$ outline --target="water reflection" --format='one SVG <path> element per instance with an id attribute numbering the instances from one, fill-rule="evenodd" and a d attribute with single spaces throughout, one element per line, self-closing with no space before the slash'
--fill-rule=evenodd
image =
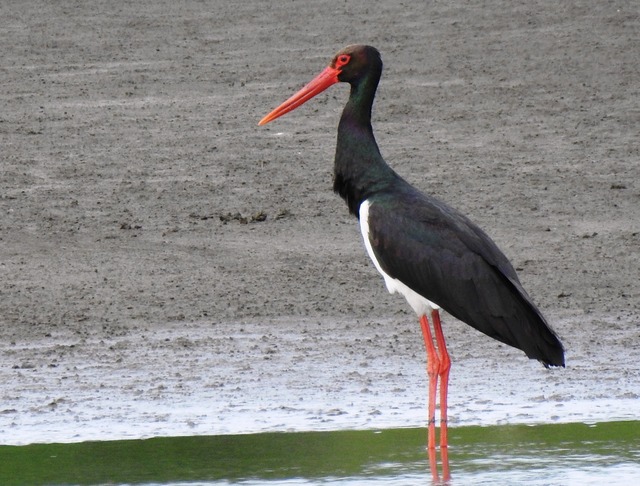
<path id="1" fill-rule="evenodd" d="M 428 457 L 431 474 L 432 482 L 437 485 L 445 484 L 449 484 L 451 477 L 449 460 L 448 455 L 448 446 L 443 447 L 441 446 L 439 450 L 435 448 L 428 448 Z M 440 476 L 437 457 L 440 451 L 440 463 L 442 474 Z"/>
<path id="2" fill-rule="evenodd" d="M 433 484 L 425 429 L 394 429 L 379 431 L 354 431 L 256 434 L 229 436 L 158 438 L 143 440 L 14 446 L 0 446 L 0 484 L 210 484 L 220 485 L 293 484 L 394 485 Z M 434 483 L 452 485 L 511 484 L 545 485 L 550 484 L 601 484 L 606 482 L 607 486 L 637 484 L 640 477 L 640 421 L 593 424 L 561 424 L 534 426 L 461 427 L 449 429 L 449 449 L 440 450 L 439 477 Z M 450 463 L 451 479 L 447 480 L 445 466 Z"/>

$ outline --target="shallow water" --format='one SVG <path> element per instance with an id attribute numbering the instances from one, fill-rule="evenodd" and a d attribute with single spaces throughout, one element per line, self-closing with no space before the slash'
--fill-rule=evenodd
<path id="1" fill-rule="evenodd" d="M 368 484 L 399 485 L 432 483 L 425 452 L 426 430 L 421 428 L 368 431 L 311 432 L 155 438 L 143 440 L 88 442 L 69 444 L 38 444 L 0 447 L 0 484 L 206 484 L 229 485 L 285 484 L 290 485 L 323 484 Z M 452 475 L 451 485 L 514 484 L 547 485 L 558 484 L 636 484 L 640 477 L 640 420 L 591 424 L 516 425 L 484 427 L 475 426 L 451 428 L 449 457 Z"/>

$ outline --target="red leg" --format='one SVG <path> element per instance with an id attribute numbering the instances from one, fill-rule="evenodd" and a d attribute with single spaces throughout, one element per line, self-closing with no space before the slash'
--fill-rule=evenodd
<path id="1" fill-rule="evenodd" d="M 430 328 L 426 315 L 424 315 L 420 318 L 420 322 L 427 353 L 427 372 L 429 380 L 428 419 L 428 456 L 434 484 L 440 481 L 437 469 L 437 462 L 435 444 L 435 405 L 439 365 L 438 358 L 434 345 Z"/>
<path id="2" fill-rule="evenodd" d="M 420 322 L 426 349 L 427 355 L 427 372 L 429 380 L 428 415 L 428 449 L 431 450 L 435 449 L 435 405 L 439 366 L 439 361 L 433 341 L 432 335 L 427 317 L 424 315 L 420 318 Z"/>
<path id="3" fill-rule="evenodd" d="M 435 335 L 438 348 L 440 366 L 438 372 L 440 380 L 440 411 L 441 415 L 440 428 L 440 445 L 442 449 L 448 447 L 447 428 L 447 405 L 448 385 L 451 362 L 449 354 L 447 350 L 438 309 L 432 311 L 432 319 L 434 327 Z"/>
<path id="4" fill-rule="evenodd" d="M 441 414 L 440 433 L 440 449 L 442 465 L 443 481 L 449 481 L 451 478 L 448 456 L 448 442 L 447 429 L 448 425 L 447 416 L 447 401 L 449 374 L 451 363 L 440 321 L 439 311 L 437 309 L 432 311 L 432 318 L 439 355 L 440 365 L 439 371 L 440 381 L 440 410 Z"/>
<path id="5" fill-rule="evenodd" d="M 448 353 L 438 310 L 434 309 L 431 313 L 437 349 L 434 345 L 433 338 L 427 316 L 423 315 L 420 319 L 421 327 L 427 353 L 427 371 L 429 379 L 428 430 L 428 454 L 430 466 L 434 482 L 440 481 L 437 469 L 437 461 L 435 447 L 435 402 L 437 394 L 438 379 L 440 379 L 440 411 L 441 415 L 440 434 L 440 449 L 444 481 L 449 481 L 451 478 L 448 457 L 447 414 L 447 401 L 448 383 L 451 361 Z"/>

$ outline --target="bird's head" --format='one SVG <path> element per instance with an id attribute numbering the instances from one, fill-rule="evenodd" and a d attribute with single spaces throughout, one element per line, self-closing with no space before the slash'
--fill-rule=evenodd
<path id="1" fill-rule="evenodd" d="M 382 70 L 382 63 L 380 53 L 373 47 L 365 45 L 351 45 L 344 48 L 337 53 L 327 67 L 303 88 L 259 121 L 259 125 L 263 125 L 293 110 L 334 84 L 341 82 L 347 82 L 353 85 L 358 83 L 362 79 L 373 69 Z"/>
<path id="2" fill-rule="evenodd" d="M 366 75 L 371 70 L 382 65 L 381 57 L 379 51 L 372 46 L 362 45 L 350 45 L 339 51 L 334 57 L 329 66 L 339 70 L 337 77 L 340 82 L 356 83 Z"/>

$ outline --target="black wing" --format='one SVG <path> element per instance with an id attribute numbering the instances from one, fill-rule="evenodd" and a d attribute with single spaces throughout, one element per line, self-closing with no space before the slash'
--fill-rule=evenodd
<path id="1" fill-rule="evenodd" d="M 516 272 L 508 260 L 486 233 L 460 213 L 434 198 L 428 197 L 408 185 L 400 192 L 381 193 L 371 197 L 368 222 L 370 239 L 373 250 L 383 270 L 455 317 L 493 338 L 524 351 L 528 357 L 539 360 L 547 366 L 564 366 L 564 353 L 562 345 L 519 282 Z"/>

